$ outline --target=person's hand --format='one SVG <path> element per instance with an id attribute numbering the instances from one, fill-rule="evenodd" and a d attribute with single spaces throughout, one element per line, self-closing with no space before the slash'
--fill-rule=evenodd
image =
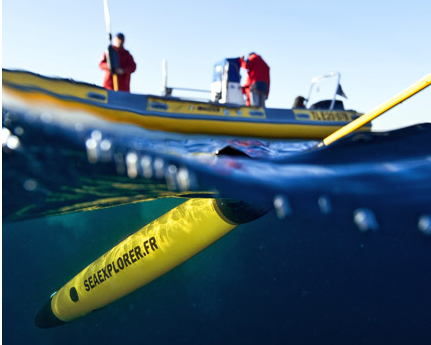
<path id="1" fill-rule="evenodd" d="M 114 72 L 114 74 L 120 75 L 124 74 L 124 70 L 121 68 L 116 68 Z"/>

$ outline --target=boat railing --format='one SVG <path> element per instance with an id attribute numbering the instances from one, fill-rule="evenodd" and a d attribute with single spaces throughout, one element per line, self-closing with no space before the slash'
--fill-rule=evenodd
<path id="1" fill-rule="evenodd" d="M 337 77 L 337 81 L 336 88 L 329 107 L 329 110 L 333 110 L 336 103 L 336 98 L 337 94 L 340 94 L 339 91 L 341 89 L 340 85 L 340 81 L 341 75 L 339 72 L 332 72 L 330 73 L 325 75 L 319 76 L 312 78 L 308 96 L 305 101 L 308 107 L 309 105 L 308 103 L 311 97 L 313 91 L 315 87 L 317 87 L 319 83 L 326 79 L 334 77 Z"/>
<path id="2" fill-rule="evenodd" d="M 168 87 L 167 76 L 167 63 L 166 59 L 162 59 L 162 96 L 168 98 L 166 97 L 171 97 L 173 90 L 183 91 L 196 92 L 210 93 L 212 91 L 208 90 L 191 88 L 177 87 Z"/>
<path id="3" fill-rule="evenodd" d="M 198 89 L 191 88 L 173 87 L 163 87 L 162 92 L 162 96 L 165 97 L 170 97 L 172 94 L 173 90 L 183 91 L 196 92 L 208 93 L 212 92 L 210 90 Z"/>

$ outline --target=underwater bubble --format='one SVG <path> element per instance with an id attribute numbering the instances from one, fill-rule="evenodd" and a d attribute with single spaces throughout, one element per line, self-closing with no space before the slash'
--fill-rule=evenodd
<path id="1" fill-rule="evenodd" d="M 11 126 L 13 121 L 13 115 L 8 111 L 6 111 L 2 110 L 3 119 L 2 120 L 2 124 L 7 126 Z"/>
<path id="2" fill-rule="evenodd" d="M 29 179 L 25 181 L 23 185 L 24 189 L 28 191 L 34 191 L 36 190 L 38 186 L 38 182 L 36 180 L 32 179 Z"/>
<path id="3" fill-rule="evenodd" d="M 11 134 L 10 130 L 8 128 L 4 127 L 2 129 L 2 146 L 5 146 L 7 142 L 7 140 Z"/>
<path id="4" fill-rule="evenodd" d="M 418 225 L 418 229 L 423 233 L 428 236 L 430 236 L 431 234 L 431 215 L 423 215 L 419 217 Z"/>
<path id="5" fill-rule="evenodd" d="M 190 178 L 188 169 L 184 167 L 181 167 L 178 172 L 177 175 L 177 182 L 180 190 L 182 191 L 186 191 L 190 189 Z"/>
<path id="6" fill-rule="evenodd" d="M 91 138 L 96 141 L 101 141 L 102 139 L 102 133 L 98 130 L 93 130 L 91 133 Z"/>
<path id="7" fill-rule="evenodd" d="M 80 122 L 77 122 L 75 125 L 75 130 L 78 131 L 82 131 L 84 129 L 84 125 Z"/>
<path id="8" fill-rule="evenodd" d="M 162 158 L 156 158 L 154 161 L 154 166 L 155 174 L 156 178 L 159 178 L 160 179 L 164 177 L 164 164 L 165 164 Z"/>
<path id="9" fill-rule="evenodd" d="M 53 117 L 50 113 L 46 112 L 45 112 L 43 113 L 42 113 L 40 117 L 42 121 L 43 122 L 48 124 L 52 122 L 53 121 Z"/>
<path id="10" fill-rule="evenodd" d="M 318 198 L 318 203 L 320 211 L 323 214 L 329 214 L 332 212 L 332 208 L 331 203 L 329 199 L 329 197 L 323 195 Z"/>
<path id="11" fill-rule="evenodd" d="M 20 126 L 18 126 L 14 128 L 14 133 L 18 136 L 22 136 L 24 133 L 24 129 Z"/>
<path id="12" fill-rule="evenodd" d="M 148 156 L 143 156 L 141 159 L 141 167 L 143 172 L 143 176 L 148 179 L 152 178 L 152 161 L 151 157 L 147 155 Z"/>
<path id="13" fill-rule="evenodd" d="M 86 145 L 87 149 L 94 150 L 97 148 L 97 142 L 93 139 L 89 139 L 86 141 Z"/>
<path id="14" fill-rule="evenodd" d="M 6 144 L 9 149 L 13 150 L 17 148 L 20 144 L 19 138 L 17 136 L 11 135 L 8 139 Z"/>
<path id="15" fill-rule="evenodd" d="M 131 178 L 136 178 L 138 174 L 137 165 L 138 160 L 138 156 L 136 153 L 132 152 L 131 152 L 126 155 L 126 161 L 127 175 Z"/>
<path id="16" fill-rule="evenodd" d="M 97 163 L 98 159 L 97 147 L 97 143 L 94 139 L 90 138 L 89 140 L 88 138 L 86 142 L 87 158 L 90 163 Z"/>
<path id="17" fill-rule="evenodd" d="M 360 231 L 365 232 L 372 230 L 374 231 L 379 229 L 379 227 L 376 219 L 374 213 L 370 210 L 365 208 L 361 208 L 356 210 L 355 210 L 353 214 L 354 222 L 356 224 Z"/>
<path id="18" fill-rule="evenodd" d="M 11 150 L 17 149 L 20 143 L 19 138 L 11 133 L 11 132 L 8 128 L 4 127 L 2 129 L 2 147 L 5 147 Z"/>
<path id="19" fill-rule="evenodd" d="M 100 144 L 100 149 L 104 151 L 108 151 L 110 150 L 112 145 L 110 141 L 106 139 L 104 139 Z"/>
<path id="20" fill-rule="evenodd" d="M 276 196 L 275 196 L 273 201 L 275 210 L 278 218 L 283 219 L 292 214 L 292 210 L 289 201 L 287 197 L 279 195 L 278 195 Z"/>
<path id="21" fill-rule="evenodd" d="M 165 175 L 166 184 L 168 189 L 171 190 L 176 190 L 176 179 L 175 179 L 178 169 L 175 165 L 171 164 L 172 165 L 169 165 Z"/>
<path id="22" fill-rule="evenodd" d="M 99 146 L 100 148 L 100 160 L 104 162 L 109 162 L 111 159 L 111 149 L 112 145 L 110 141 L 106 139 L 102 140 Z"/>
<path id="23" fill-rule="evenodd" d="M 26 112 L 24 116 L 26 122 L 33 123 L 37 121 L 37 119 L 41 117 L 40 114 L 37 113 L 32 111 L 33 112 Z"/>
<path id="24" fill-rule="evenodd" d="M 175 174 L 178 170 L 178 168 L 174 165 L 172 164 L 168 166 L 167 172 L 170 174 Z"/>

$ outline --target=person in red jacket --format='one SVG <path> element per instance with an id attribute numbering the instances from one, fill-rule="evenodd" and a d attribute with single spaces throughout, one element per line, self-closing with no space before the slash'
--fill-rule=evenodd
<path id="1" fill-rule="evenodd" d="M 269 93 L 270 79 L 270 68 L 266 63 L 260 56 L 255 53 L 250 53 L 246 61 L 243 56 L 240 59 L 241 68 L 247 69 L 248 73 L 248 77 L 246 82 L 243 87 L 243 91 L 247 97 L 246 106 L 252 106 L 265 107 L 265 101 L 268 97 Z"/>
<path id="2" fill-rule="evenodd" d="M 112 71 L 110 71 L 106 52 L 104 54 L 99 64 L 100 69 L 105 70 L 103 85 L 106 89 L 115 90 L 114 79 L 117 78 L 118 88 L 119 89 L 115 91 L 125 91 L 130 92 L 130 79 L 131 75 L 136 69 L 136 64 L 131 54 L 124 48 L 124 44 L 125 38 L 123 34 L 119 32 L 114 38 L 112 48 L 117 54 L 119 67 L 117 67 Z M 112 77 L 114 73 L 116 76 Z"/>

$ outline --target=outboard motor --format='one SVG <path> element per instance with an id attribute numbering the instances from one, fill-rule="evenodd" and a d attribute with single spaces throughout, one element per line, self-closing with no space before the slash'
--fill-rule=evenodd
<path id="1" fill-rule="evenodd" d="M 240 58 L 227 58 L 215 64 L 214 69 L 213 80 L 211 86 L 211 102 L 226 103 L 241 105 L 245 105 L 245 102 L 240 81 L 241 78 L 240 73 Z"/>

